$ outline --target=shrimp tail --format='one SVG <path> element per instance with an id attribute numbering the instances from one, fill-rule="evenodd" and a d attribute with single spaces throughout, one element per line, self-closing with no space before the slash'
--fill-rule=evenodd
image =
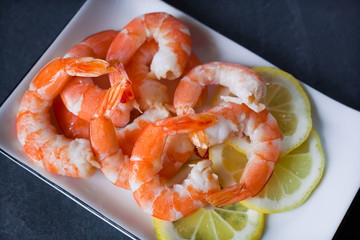
<path id="1" fill-rule="evenodd" d="M 96 115 L 104 115 L 109 117 L 116 109 L 117 107 L 122 101 L 124 94 L 127 94 L 127 90 L 131 89 L 131 84 L 130 80 L 126 77 L 122 75 L 122 78 L 115 82 L 115 84 L 109 89 L 101 102 L 100 102 L 95 114 Z M 126 96 L 127 98 L 130 96 Z"/>
<path id="2" fill-rule="evenodd" d="M 78 58 L 67 58 L 62 60 L 65 64 L 65 69 L 66 73 L 72 76 L 91 77 L 97 77 L 104 74 L 116 71 L 115 67 L 110 67 L 109 63 L 107 61 L 90 57 L 82 57 Z"/>
<path id="3" fill-rule="evenodd" d="M 201 131 L 194 132 L 190 134 L 190 137 L 193 144 L 198 148 L 198 153 L 201 155 L 199 156 L 203 156 L 206 154 L 207 150 L 209 147 L 209 143 L 207 140 L 206 133 L 203 131 L 205 130 L 199 130 Z"/>
<path id="4" fill-rule="evenodd" d="M 161 120 L 156 122 L 156 126 L 161 126 L 165 132 L 169 135 L 181 134 L 185 134 L 207 128 L 216 124 L 217 120 L 216 116 L 210 113 L 201 113 L 199 114 L 189 114 L 181 116 L 164 119 Z"/>
<path id="5" fill-rule="evenodd" d="M 237 184 L 230 186 L 223 189 L 210 195 L 207 200 L 208 200 L 208 202 L 214 206 L 219 206 L 219 207 L 241 201 L 249 197 L 251 197 L 251 193 L 247 191 L 244 184 Z"/>
<path id="6" fill-rule="evenodd" d="M 122 94 L 121 93 L 120 103 L 124 104 L 129 103 L 134 100 L 134 93 L 132 87 L 132 83 L 129 79 L 128 75 L 125 70 L 124 66 L 121 64 L 116 67 L 116 71 L 109 74 L 113 76 L 109 78 L 112 80 L 113 80 L 113 85 L 117 84 L 115 83 L 117 82 L 121 82 Z M 136 108 L 138 104 L 136 102 L 133 104 L 135 108 Z"/>
<path id="7" fill-rule="evenodd" d="M 267 160 L 265 160 L 258 155 L 254 153 L 252 158 L 250 158 L 244 171 L 239 183 L 232 186 L 227 187 L 209 196 L 208 200 L 212 205 L 217 206 L 221 206 L 241 201 L 246 199 L 250 197 L 256 196 L 263 188 L 266 184 L 270 178 L 273 172 L 274 168 L 274 162 Z M 276 154 L 273 159 L 277 160 L 279 154 Z"/>

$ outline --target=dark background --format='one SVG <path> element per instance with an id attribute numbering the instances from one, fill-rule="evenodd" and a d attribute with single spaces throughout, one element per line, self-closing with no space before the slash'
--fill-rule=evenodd
<path id="1" fill-rule="evenodd" d="M 350 107 L 360 110 L 360 88 L 359 84 L 360 68 L 360 1 L 335 0 L 323 1 L 301 1 L 297 0 L 277 1 L 262 0 L 256 1 L 219 0 L 215 1 L 203 0 L 168 0 L 167 2 L 252 51 L 316 89 Z M 128 239 L 124 235 L 65 196 L 8 159 L 1 155 L 0 164 L 0 239 Z M 0 70 L 1 74 L 0 103 L 4 100 L 69 21 L 83 3 L 81 0 L 51 1 L 20 1 L 0 0 L 0 52 L 1 59 Z M 360 200 L 358 196 L 350 208 L 336 234 L 334 239 L 353 238 L 360 238 L 360 230 L 351 225 L 358 225 L 358 217 L 360 213 Z"/>

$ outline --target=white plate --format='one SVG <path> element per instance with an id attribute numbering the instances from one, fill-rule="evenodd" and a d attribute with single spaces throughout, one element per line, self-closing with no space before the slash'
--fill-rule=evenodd
<path id="1" fill-rule="evenodd" d="M 193 49 L 203 62 L 214 61 L 220 61 L 231 62 L 248 66 L 271 66 L 273 65 L 258 56 L 174 8 L 160 1 L 152 0 L 127 0 L 119 1 L 115 0 L 97 1 L 87 1 L 53 43 L 3 104 L 0 109 L 0 147 L 2 152 L 11 159 L 66 195 L 116 228 L 133 238 L 148 239 L 156 239 L 151 217 L 146 215 L 140 210 L 129 192 L 116 187 L 109 183 L 99 171 L 93 178 L 83 180 L 60 176 L 50 173 L 31 164 L 22 150 L 16 136 L 15 120 L 21 97 L 27 89 L 32 78 L 46 63 L 57 57 L 63 56 L 66 51 L 92 33 L 107 29 L 119 29 L 135 17 L 148 12 L 165 11 L 184 21 L 190 28 L 193 39 Z M 323 179 L 312 195 L 303 205 L 288 212 L 269 215 L 266 219 L 266 225 L 262 239 L 320 239 L 328 239 L 332 238 L 360 186 L 360 137 L 360 113 L 345 106 L 333 100 L 308 86 L 303 84 L 311 102 L 314 129 L 319 133 L 323 147 L 326 160 L 326 167 Z"/>

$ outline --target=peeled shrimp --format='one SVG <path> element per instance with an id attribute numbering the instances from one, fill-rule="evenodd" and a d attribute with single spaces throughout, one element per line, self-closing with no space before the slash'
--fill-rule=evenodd
<path id="1" fill-rule="evenodd" d="M 101 165 L 100 169 L 107 178 L 115 185 L 126 189 L 130 189 L 128 180 L 129 172 L 129 160 L 127 156 L 123 154 L 122 150 L 119 147 L 114 125 L 108 115 L 115 109 L 127 87 L 131 84 L 124 72 L 123 79 L 119 79 L 106 93 L 103 99 L 98 106 L 96 112 L 90 122 L 90 138 L 91 146 L 97 158 Z"/>
<path id="2" fill-rule="evenodd" d="M 171 187 L 163 184 L 160 179 L 159 174 L 163 166 L 162 157 L 168 136 L 179 134 L 185 134 L 208 127 L 216 123 L 216 120 L 212 114 L 206 113 L 201 114 L 191 114 L 179 117 L 169 118 L 165 119 L 149 124 L 141 134 L 134 147 L 131 159 L 130 184 L 133 195 L 139 206 L 147 213 L 153 216 L 164 220 L 173 221 L 186 216 L 196 211 L 202 207 L 207 203 L 206 197 L 210 194 L 220 189 L 217 177 L 211 170 L 211 162 L 208 160 L 202 161 L 197 164 L 192 166 L 192 170 L 185 180 L 180 184 L 176 184 Z"/>
<path id="3" fill-rule="evenodd" d="M 151 72 L 150 65 L 154 56 L 158 51 L 158 45 L 155 40 L 149 40 L 144 43 L 135 53 L 125 67 L 127 73 L 132 82 L 132 86 L 136 100 L 139 104 L 140 109 L 145 112 L 129 125 L 124 128 L 117 130 L 119 145 L 125 154 L 131 154 L 134 143 L 141 132 L 149 123 L 170 116 L 168 112 L 170 100 L 167 87 L 157 79 L 155 75 Z M 189 135 L 179 135 L 169 136 L 165 148 L 163 169 L 159 174 L 161 178 L 170 179 L 187 160 L 191 155 L 194 150 L 194 147 L 190 140 Z M 200 64 L 200 60 L 192 53 L 190 56 L 184 73 L 186 73 L 195 66 Z M 204 104 L 207 96 L 207 88 L 202 94 L 198 104 Z"/>
<path id="4" fill-rule="evenodd" d="M 139 47 L 147 40 L 153 38 L 158 43 L 159 49 L 152 61 L 150 69 L 158 79 L 164 78 L 169 80 L 178 78 L 183 72 L 186 66 L 188 58 L 191 52 L 191 39 L 189 30 L 186 25 L 171 15 L 160 12 L 156 12 L 154 13 L 149 13 L 138 17 L 134 19 L 121 30 L 112 43 L 109 49 L 106 60 L 115 65 L 115 66 L 121 64 L 125 65 L 130 59 Z"/>
<path id="5" fill-rule="evenodd" d="M 271 176 L 280 153 L 281 140 L 278 125 L 275 119 L 266 109 L 259 113 L 255 112 L 243 104 L 225 103 L 207 110 L 207 112 L 216 115 L 218 120 L 217 124 L 204 130 L 204 135 L 198 135 L 203 138 L 202 141 L 195 141 L 195 145 L 206 143 L 206 147 L 212 146 L 224 142 L 224 140 L 236 134 L 240 137 L 244 135 L 250 138 L 251 150 L 248 154 L 249 161 L 246 166 L 238 184 L 228 187 L 210 195 L 208 200 L 212 205 L 221 206 L 237 202 L 256 195 L 261 191 Z"/>
<path id="6" fill-rule="evenodd" d="M 86 121 L 90 121 L 96 110 L 96 108 L 106 93 L 106 90 L 101 88 L 94 84 L 93 80 L 91 78 L 75 77 L 69 81 L 69 82 L 63 89 L 60 94 L 63 101 L 69 111 L 76 116 Z M 114 123 L 118 127 L 123 127 L 129 122 L 130 118 L 130 113 L 134 105 L 132 100 L 121 102 L 120 101 L 119 105 L 110 117 Z M 132 94 L 132 90 L 129 86 L 128 92 Z"/>
<path id="7" fill-rule="evenodd" d="M 159 173 L 160 179 L 168 180 L 174 176 L 179 169 L 190 157 L 194 150 L 194 146 L 190 140 L 189 136 L 185 134 L 170 136 L 167 139 L 162 157 L 163 167 Z M 132 151 L 135 144 L 138 138 L 142 132 L 149 124 L 154 122 L 157 120 L 166 118 L 170 117 L 170 113 L 164 108 L 150 108 L 137 118 L 130 124 L 123 128 L 119 129 L 115 129 L 119 146 L 119 147 L 124 155 L 131 156 Z"/>
<path id="8" fill-rule="evenodd" d="M 122 150 L 124 154 L 130 156 L 134 145 L 138 137 L 142 131 L 150 122 L 154 122 L 159 119 L 165 118 L 170 116 L 169 112 L 164 106 L 169 100 L 166 86 L 161 83 L 150 76 L 151 75 L 150 64 L 153 57 L 158 50 L 157 43 L 153 40 L 146 42 L 135 52 L 125 68 L 131 82 L 135 98 L 138 103 L 141 110 L 144 111 L 141 115 L 134 119 L 132 123 L 123 128 L 115 129 L 117 135 L 119 146 Z"/>
<path id="9" fill-rule="evenodd" d="M 124 86 L 116 83 L 119 86 L 112 87 L 104 98 L 95 116 L 90 122 L 90 137 L 92 146 L 96 155 L 102 166 L 101 169 L 106 177 L 115 185 L 129 190 L 128 179 L 129 166 L 128 163 L 128 158 L 131 154 L 134 144 L 144 128 L 150 123 L 163 118 L 170 117 L 169 111 L 164 107 L 160 97 L 156 102 L 159 103 L 148 107 L 142 115 L 138 117 L 130 124 L 123 128 L 115 128 L 108 116 L 112 113 L 111 109 L 118 103 L 122 96 Z M 167 179 L 174 175 L 183 162 L 189 158 L 194 148 L 188 136 L 185 135 L 169 141 L 166 147 L 166 154 L 163 156 L 166 162 L 162 177 Z M 135 53 L 134 60 L 138 59 L 139 65 L 144 65 L 143 59 L 141 62 Z M 146 44 L 139 49 L 140 53 L 144 53 L 147 45 Z M 154 86 L 159 86 L 155 84 L 147 88 L 148 92 L 152 92 Z M 162 91 L 158 91 L 159 94 L 167 94 L 166 88 Z M 182 140 L 181 144 L 173 144 L 177 140 Z M 180 156 L 182 163 L 175 161 Z M 128 71 L 130 76 L 134 79 L 134 75 L 131 75 L 132 71 Z M 136 79 L 134 84 L 136 87 Z M 142 81 L 140 78 L 138 81 Z"/>
<path id="10" fill-rule="evenodd" d="M 101 88 L 94 84 L 93 80 L 90 78 L 73 78 L 66 85 L 61 92 L 61 97 L 67 109 L 73 114 L 86 121 L 90 121 L 90 120 L 95 112 L 97 106 L 106 93 L 106 90 Z M 76 45 L 65 54 L 65 57 L 83 57 L 87 56 L 105 59 L 108 50 L 110 45 L 118 33 L 118 31 L 111 30 L 107 30 L 92 35 L 88 37 L 78 45 Z M 130 113 L 135 104 L 132 98 L 132 89 L 128 89 L 129 100 L 124 99 L 112 114 L 111 118 L 116 127 L 123 127 L 130 121 Z M 109 80 L 105 74 L 97 81 L 103 85 L 109 84 Z M 79 122 L 75 117 L 74 117 L 68 119 Z M 67 125 L 74 125 L 74 122 L 71 122 Z"/>
<path id="11" fill-rule="evenodd" d="M 175 91 L 174 98 L 174 107 L 178 115 L 181 115 L 194 112 L 193 107 L 198 100 L 200 94 L 204 86 L 212 84 L 225 86 L 229 88 L 230 90 L 236 97 L 221 97 L 227 102 L 232 102 L 240 104 L 243 103 L 256 112 L 262 111 L 265 107 L 260 101 L 265 95 L 266 91 L 265 84 L 260 77 L 260 76 L 250 69 L 243 66 L 228 63 L 216 62 L 213 62 L 201 65 L 194 68 L 184 77 L 181 80 Z"/>
<path id="12" fill-rule="evenodd" d="M 117 128 L 115 129 L 119 146 L 124 154 L 130 156 L 132 152 L 135 143 L 137 139 L 148 124 L 157 120 L 169 117 L 171 113 L 167 109 L 163 108 L 151 108 L 146 110 L 143 114 L 133 120 L 134 121 L 123 128 Z M 192 148 L 191 153 L 194 147 L 190 141 Z"/>
<path id="13" fill-rule="evenodd" d="M 201 62 L 197 56 L 193 53 L 192 52 L 188 60 L 188 63 L 185 69 L 183 74 L 180 78 L 180 80 L 187 74 L 195 67 L 201 65 Z M 200 94 L 194 107 L 203 107 L 206 103 L 208 95 L 208 87 L 206 86 L 204 86 Z"/>
<path id="14" fill-rule="evenodd" d="M 46 65 L 35 77 L 32 81 L 29 89 L 22 98 L 17 118 L 17 136 L 25 152 L 33 163 L 44 168 L 53 173 L 75 177 L 84 178 L 92 176 L 99 165 L 90 147 L 89 141 L 82 139 L 71 140 L 61 135 L 57 134 L 55 127 L 51 125 L 49 111 L 53 101 L 70 78 L 73 76 L 96 77 L 114 70 L 112 68 L 108 68 L 109 64 L 104 60 L 89 58 L 57 58 Z"/>
<path id="15" fill-rule="evenodd" d="M 107 30 L 105 31 L 99 32 L 92 35 L 83 40 L 80 44 L 76 45 L 72 48 L 65 54 L 64 58 L 75 57 L 92 57 L 96 58 L 105 59 L 108 50 L 110 45 L 118 33 L 118 31 L 111 30 Z"/>
<path id="16" fill-rule="evenodd" d="M 135 97 L 139 105 L 140 109 L 144 111 L 147 109 L 154 107 L 158 107 L 166 105 L 170 103 L 169 93 L 166 86 L 158 80 L 150 68 L 151 63 L 154 57 L 158 51 L 158 45 L 155 40 L 149 40 L 144 43 L 135 53 L 125 67 L 127 73 L 131 81 Z M 192 52 L 188 59 L 186 67 L 183 74 L 187 73 L 194 67 L 201 64 L 200 60 Z M 205 103 L 207 96 L 207 89 L 204 89 L 197 104 L 197 105 L 201 106 Z"/>
<path id="17" fill-rule="evenodd" d="M 60 97 L 58 97 L 54 99 L 53 105 L 54 111 L 57 122 L 61 130 L 64 134 L 65 137 L 74 139 L 77 138 L 89 139 L 89 122 L 82 119 L 76 116 L 69 111 L 67 109 Z"/>
<path id="18" fill-rule="evenodd" d="M 129 159 L 136 141 L 142 132 L 148 125 L 156 120 L 169 117 L 170 113 L 164 108 L 152 108 L 147 110 L 130 124 L 123 128 L 119 129 L 115 128 L 110 119 L 105 115 L 111 111 L 109 109 L 114 103 L 110 101 L 121 95 L 121 91 L 116 86 L 111 88 L 105 97 L 102 106 L 107 106 L 100 111 L 95 116 L 90 122 L 90 137 L 91 145 L 101 165 L 101 169 L 104 174 L 114 185 L 126 189 L 130 189 L 129 182 L 129 174 L 130 170 Z M 164 167 L 160 175 L 162 179 L 170 179 L 190 156 L 193 151 L 194 147 L 189 139 L 188 135 L 180 135 L 179 138 L 170 139 L 166 144 L 165 149 L 165 153 L 162 157 L 164 162 Z"/>
<path id="19" fill-rule="evenodd" d="M 132 87 L 134 92 L 135 98 L 138 103 L 141 110 L 144 111 L 151 108 L 156 107 L 164 107 L 165 104 L 169 104 L 170 99 L 168 93 L 167 88 L 164 84 L 157 80 L 150 68 L 151 63 L 155 55 L 158 51 L 158 44 L 154 40 L 150 40 L 141 45 L 137 51 L 133 55 L 127 65 L 126 63 L 125 69 L 132 83 Z"/>

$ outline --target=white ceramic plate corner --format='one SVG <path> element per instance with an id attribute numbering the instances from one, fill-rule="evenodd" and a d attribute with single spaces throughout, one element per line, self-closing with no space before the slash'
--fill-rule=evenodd
<path id="1" fill-rule="evenodd" d="M 148 12 L 161 11 L 167 12 L 184 21 L 190 28 L 193 38 L 193 49 L 203 62 L 216 61 L 232 62 L 249 66 L 273 66 L 268 62 L 234 42 L 205 26 L 187 15 L 163 2 L 155 0 L 108 0 L 102 1 L 90 0 L 85 3 L 61 33 L 2 105 L 0 109 L 0 151 L 12 160 L 55 188 L 130 237 L 136 239 L 156 239 L 151 217 L 144 214 L 139 208 L 129 192 L 118 188 L 109 183 L 99 172 L 92 178 L 85 180 L 59 176 L 50 173 L 31 164 L 23 152 L 16 136 L 15 121 L 19 102 L 34 75 L 51 59 L 62 56 L 72 46 L 78 43 L 90 34 L 107 29 L 119 29 L 135 17 Z M 314 128 L 320 136 L 326 160 L 326 167 L 323 179 L 308 200 L 301 206 L 287 212 L 269 215 L 266 219 L 266 225 L 262 239 L 331 239 L 335 233 L 340 223 L 360 186 L 360 176 L 358 172 L 360 168 L 360 113 L 337 102 L 308 86 L 303 85 L 311 101 Z"/>

